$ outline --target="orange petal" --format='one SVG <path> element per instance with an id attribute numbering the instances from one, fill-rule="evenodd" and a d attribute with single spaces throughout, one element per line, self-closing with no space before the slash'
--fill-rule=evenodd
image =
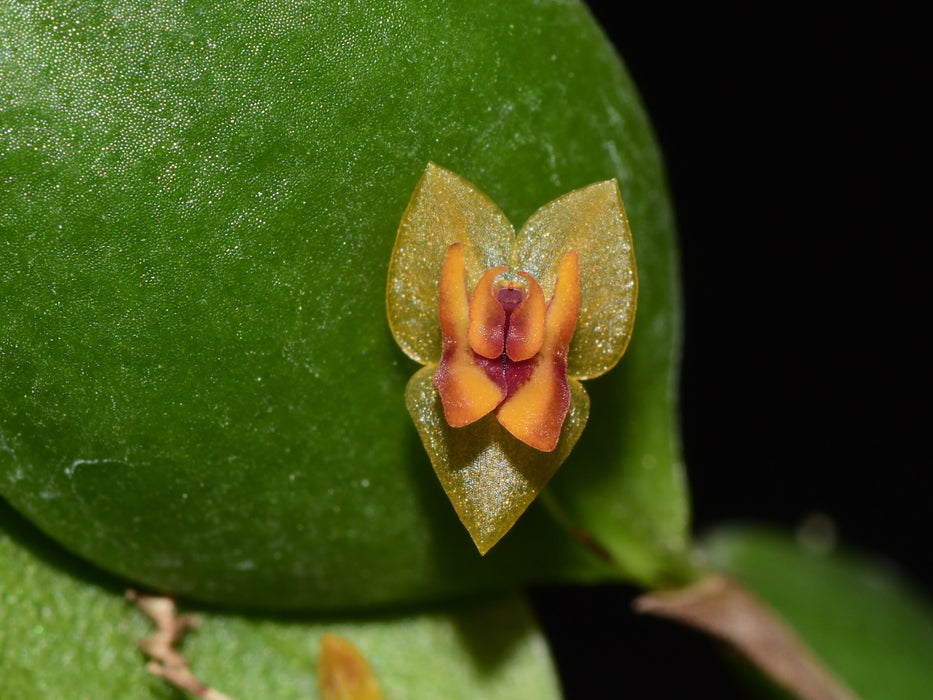
<path id="1" fill-rule="evenodd" d="M 454 427 L 461 427 L 474 422 L 494 409 L 504 399 L 504 392 L 475 361 L 468 339 L 469 309 L 463 252 L 460 243 L 454 243 L 449 248 L 442 271 L 439 294 L 440 306 L 440 323 L 443 336 L 443 353 L 441 362 L 434 376 L 434 383 L 440 393 L 447 422 Z"/>
<path id="2" fill-rule="evenodd" d="M 491 379 L 483 368 L 475 362 L 472 353 L 468 350 L 457 349 L 451 352 L 445 351 L 441 362 L 434 375 L 434 383 L 440 393 L 447 422 L 453 427 L 462 427 L 470 424 L 486 415 L 502 402 L 505 392 Z"/>
<path id="3" fill-rule="evenodd" d="M 469 303 L 465 275 L 465 266 L 462 245 L 454 242 L 448 249 L 442 269 L 439 292 L 439 316 L 444 345 L 462 343 L 466 338 L 469 319 Z"/>
<path id="4" fill-rule="evenodd" d="M 496 296 L 495 279 L 509 268 L 500 265 L 486 271 L 477 284 L 469 306 L 469 343 L 473 350 L 478 354 L 491 359 L 499 358 L 503 353 L 505 345 L 505 329 L 506 313 Z"/>
<path id="5" fill-rule="evenodd" d="M 526 295 L 520 306 L 514 310 L 509 319 L 509 327 L 505 347 L 508 358 L 516 362 L 529 359 L 539 352 L 544 338 L 545 318 L 547 306 L 542 289 L 536 280 L 526 272 L 518 272 L 527 281 L 527 290 Z"/>
<path id="6" fill-rule="evenodd" d="M 512 435 L 526 444 L 543 452 L 552 452 L 558 443 L 571 398 L 566 373 L 566 362 L 561 358 L 539 356 L 534 369 L 528 381 L 506 400 L 496 412 L 497 419 Z"/>
<path id="7" fill-rule="evenodd" d="M 578 256 L 571 250 L 561 262 L 554 295 L 547 309 L 543 342 L 529 379 L 508 397 L 496 412 L 499 422 L 515 437 L 538 450 L 549 452 L 557 446 L 565 417 L 570 404 L 570 394 L 566 373 L 567 351 L 574 332 L 579 306 L 579 273 Z"/>
<path id="8" fill-rule="evenodd" d="M 545 340 L 542 347 L 542 352 L 546 352 L 566 359 L 569 346 L 575 331 L 580 305 L 579 264 L 577 253 L 572 250 L 565 255 L 560 264 L 554 294 L 548 306 L 545 321 Z"/>

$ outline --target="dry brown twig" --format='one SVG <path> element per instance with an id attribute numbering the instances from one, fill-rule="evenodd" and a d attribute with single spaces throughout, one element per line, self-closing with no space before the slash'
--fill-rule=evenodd
<path id="1" fill-rule="evenodd" d="M 199 623 L 197 616 L 189 614 L 178 615 L 174 600 L 167 597 L 145 595 L 131 589 L 126 592 L 127 599 L 136 604 L 155 624 L 157 628 L 150 636 L 138 641 L 137 645 L 151 659 L 145 667 L 149 672 L 160 677 L 180 689 L 202 700 L 232 700 L 228 696 L 204 684 L 193 674 L 184 655 L 175 648 L 182 640 L 188 631 L 197 627 Z"/>

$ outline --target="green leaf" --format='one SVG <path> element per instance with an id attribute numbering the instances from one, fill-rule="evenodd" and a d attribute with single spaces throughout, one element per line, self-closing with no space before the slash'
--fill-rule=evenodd
<path id="1" fill-rule="evenodd" d="M 324 633 L 345 637 L 363 653 L 388 698 L 509 699 L 557 699 L 560 695 L 549 652 L 525 605 L 514 598 L 498 601 L 460 605 L 447 611 L 347 620 L 311 621 L 251 618 L 214 612 L 201 613 L 201 628 L 190 634 L 181 647 L 195 673 L 201 680 L 237 700 L 256 698 L 283 700 L 317 698 L 317 662 Z M 61 552 L 0 501 L 0 700 L 31 698 L 67 698 L 75 700 L 168 700 L 182 697 L 164 682 L 145 671 L 145 659 L 133 643 L 153 631 L 147 619 L 123 597 L 118 584 Z"/>
<path id="2" fill-rule="evenodd" d="M 893 569 L 890 563 L 847 551 L 820 554 L 806 551 L 786 535 L 762 528 L 736 527 L 716 532 L 706 539 L 704 550 L 713 564 L 737 576 L 792 624 L 814 651 L 864 700 L 933 697 L 933 608 L 929 600 Z"/>
<path id="3" fill-rule="evenodd" d="M 688 512 L 671 411 L 677 318 L 672 221 L 659 155 L 633 87 L 613 49 L 578 2 L 300 2 L 42 1 L 0 5 L 0 295 L 0 491 L 16 508 L 72 551 L 135 581 L 208 601 L 273 608 L 366 606 L 511 587 L 523 580 L 594 577 L 600 569 L 535 506 L 485 560 L 480 559 L 435 479 L 404 406 L 405 384 L 416 368 L 395 346 L 385 320 L 384 286 L 392 242 L 408 199 L 428 160 L 451 167 L 485 191 L 517 226 L 548 200 L 596 181 L 617 177 L 633 233 L 640 280 L 638 317 L 627 355 L 615 370 L 588 385 L 593 412 L 579 444 L 550 488 L 570 519 L 604 538 L 627 574 L 648 581 L 661 576 L 668 553 L 683 551 Z"/>

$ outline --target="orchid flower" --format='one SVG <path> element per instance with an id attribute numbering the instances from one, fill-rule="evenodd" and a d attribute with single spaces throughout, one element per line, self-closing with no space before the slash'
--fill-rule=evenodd
<path id="1" fill-rule="evenodd" d="M 601 375 L 618 363 L 629 341 L 635 316 L 637 281 L 631 235 L 616 180 L 606 180 L 566 194 L 539 209 L 517 234 L 500 209 L 473 185 L 455 173 L 429 163 L 402 218 L 390 264 L 387 297 L 389 323 L 397 343 L 408 356 L 425 366 L 410 379 L 405 400 L 438 478 L 480 552 L 484 555 L 513 525 L 567 457 L 582 432 L 589 413 L 589 398 L 580 381 Z"/>

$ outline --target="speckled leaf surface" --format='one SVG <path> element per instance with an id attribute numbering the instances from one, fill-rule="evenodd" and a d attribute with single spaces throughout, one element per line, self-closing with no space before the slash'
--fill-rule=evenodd
<path id="1" fill-rule="evenodd" d="M 544 202 L 593 182 L 617 177 L 631 224 L 640 279 L 638 319 L 626 357 L 614 371 L 590 383 L 591 418 L 577 447 L 549 488 L 570 519 L 604 538 L 628 575 L 653 581 L 664 567 L 658 554 L 682 549 L 688 516 L 671 411 L 677 316 L 671 216 L 659 156 L 637 96 L 617 57 L 584 8 L 576 2 L 314 3 L 278 0 L 257 3 L 159 2 L 17 2 L 0 6 L 0 451 L 0 492 L 19 510 L 71 550 L 136 581 L 206 600 L 264 607 L 348 607 L 445 596 L 537 579 L 592 576 L 595 565 L 535 506 L 485 560 L 480 560 L 438 485 L 404 406 L 405 383 L 417 368 L 396 348 L 385 320 L 384 287 L 392 242 L 406 203 L 428 160 L 441 163 L 477 183 L 518 227 Z"/>
<path id="2" fill-rule="evenodd" d="M 919 698 L 933 696 L 933 607 L 929 598 L 896 571 L 891 563 L 848 551 L 821 553 L 803 548 L 788 535 L 764 528 L 737 526 L 715 532 L 706 538 L 703 549 L 713 564 L 736 576 L 793 626 L 805 641 L 840 678 L 863 700 L 886 700 L 890 698 Z"/>
<path id="3" fill-rule="evenodd" d="M 317 667 L 323 634 L 337 634 L 354 644 L 370 664 L 386 696 L 395 700 L 432 700 L 439 697 L 468 700 L 555 700 L 561 696 L 546 644 L 521 601 L 505 600 L 456 606 L 453 610 L 365 619 L 312 621 L 267 620 L 215 613 L 201 613 L 201 629 L 190 634 L 181 648 L 201 679 L 236 700 L 265 697 L 271 700 L 310 700 L 318 698 Z M 145 671 L 145 659 L 133 643 L 153 631 L 150 622 L 123 598 L 117 583 L 64 553 L 0 503 L 0 700 L 21 700 L 25 698 L 68 698 L 72 700 L 173 700 L 183 696 Z"/>

